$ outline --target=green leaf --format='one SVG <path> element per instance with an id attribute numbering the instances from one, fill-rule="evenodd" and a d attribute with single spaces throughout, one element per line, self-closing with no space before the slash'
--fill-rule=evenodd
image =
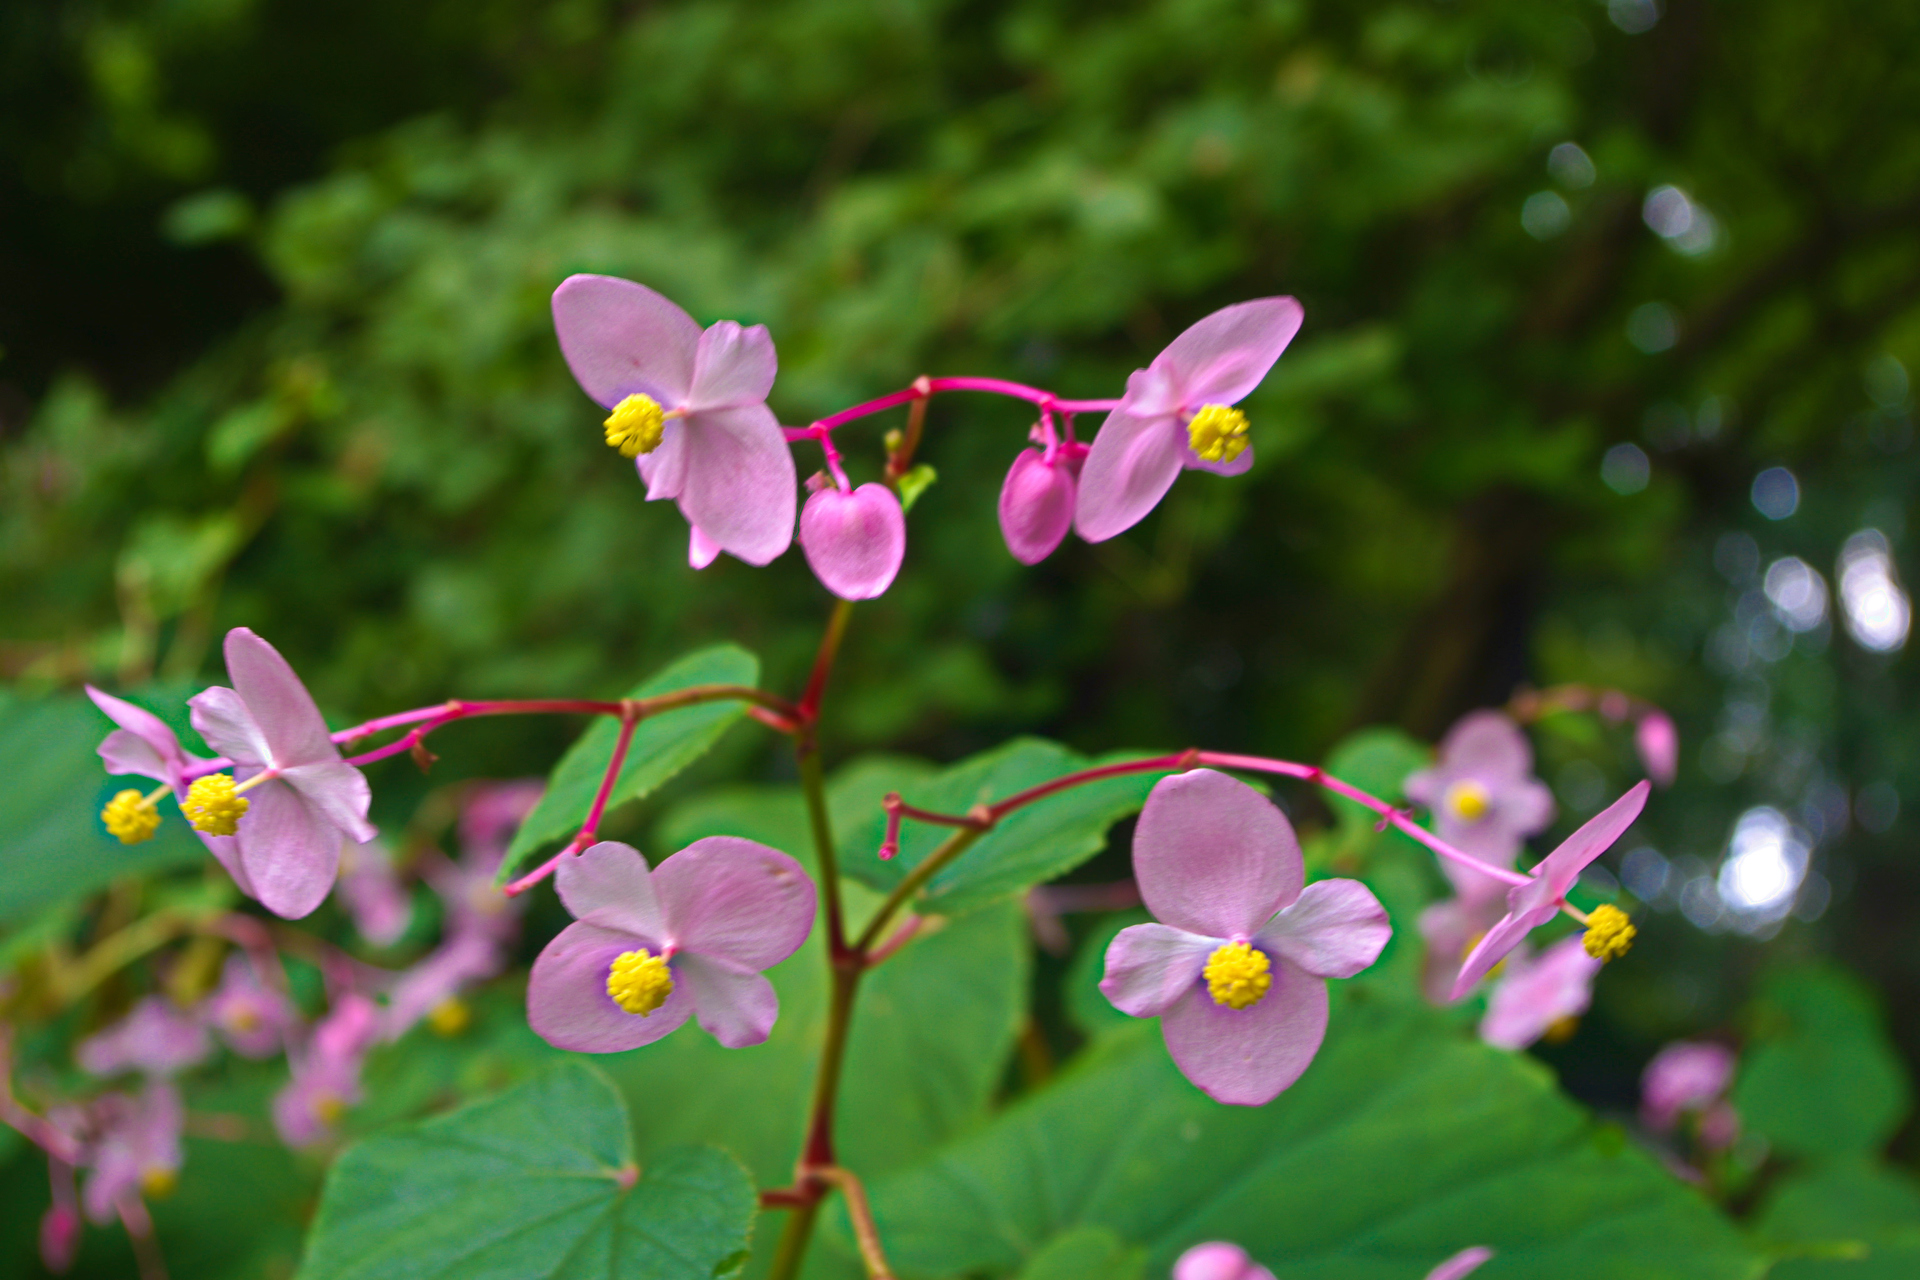
<path id="1" fill-rule="evenodd" d="M 340 1157 L 328 1177 L 300 1276 L 305 1280 L 406 1276 L 666 1280 L 731 1274 L 743 1259 L 757 1201 L 744 1169 L 712 1147 L 663 1151 L 636 1167 L 625 1104 L 601 1075 L 584 1064 L 569 1061 L 492 1100 L 362 1141 Z"/>
<path id="2" fill-rule="evenodd" d="M 1910 1175 L 1875 1160 L 1855 1157 L 1792 1171 L 1773 1189 L 1755 1221 L 1756 1234 L 1788 1257 L 1769 1274 L 1776 1280 L 1902 1280 L 1920 1273 L 1920 1185 Z"/>
<path id="3" fill-rule="evenodd" d="M 1744 1057 L 1732 1097 L 1745 1126 L 1788 1154 L 1817 1156 L 1877 1151 L 1891 1137 L 1910 1107 L 1907 1080 L 1870 994 L 1849 974 L 1829 965 L 1809 965 L 1776 972 L 1764 983 L 1758 1005 L 1754 1043 Z"/>
<path id="4" fill-rule="evenodd" d="M 517 831 L 497 880 L 502 883 L 511 878 L 543 845 L 572 835 L 586 818 L 610 760 L 620 729 L 613 717 L 599 717 L 553 768 L 546 793 Z M 745 715 L 745 705 L 735 700 L 690 706 L 651 717 L 638 725 L 608 803 L 611 807 L 644 797 L 707 752 L 727 729 Z M 627 696 L 642 699 L 701 684 L 755 685 L 759 677 L 759 659 L 735 645 L 720 645 L 687 655 L 634 688 Z"/>
<path id="5" fill-rule="evenodd" d="M 1111 824 L 1140 808 L 1160 772 L 1113 777 L 1065 791 L 1014 811 L 933 879 L 922 893 L 921 911 L 957 914 L 1008 896 L 1063 874 L 1103 848 Z M 1046 740 L 1021 738 L 898 788 L 907 802 L 920 808 L 961 815 L 977 804 L 996 802 L 1033 786 L 1088 767 L 1138 757 L 1125 755 L 1088 759 Z M 845 871 L 878 889 L 890 889 L 952 834 L 952 829 L 913 822 L 904 823 L 899 854 L 884 863 L 871 855 L 884 838 L 885 816 L 876 807 L 863 823 L 849 828 L 839 841 Z"/>
<path id="6" fill-rule="evenodd" d="M 1144 1274 L 1144 1250 L 1127 1244 L 1111 1231 L 1097 1227 L 1076 1227 L 1055 1237 L 1035 1252 L 1019 1273 L 1018 1280 L 1137 1280 Z"/>
<path id="7" fill-rule="evenodd" d="M 25 701 L 0 690 L 0 775 L 7 783 L 0 791 L 0 923 L 6 923 L 98 890 L 119 876 L 197 864 L 208 854 L 171 802 L 163 802 L 161 826 L 153 840 L 126 847 L 106 832 L 97 815 L 110 797 L 129 787 L 150 791 L 156 784 L 139 777 L 106 775 L 95 749 L 114 725 L 83 696 L 63 695 Z"/>
<path id="8" fill-rule="evenodd" d="M 1148 1250 L 1147 1274 L 1164 1276 L 1181 1251 L 1203 1240 L 1233 1239 L 1287 1280 L 1407 1280 L 1471 1243 L 1494 1246 L 1507 1279 L 1751 1280 L 1763 1266 L 1730 1222 L 1560 1095 L 1541 1066 L 1453 1033 L 1427 1008 L 1344 987 L 1321 1055 L 1297 1085 L 1263 1108 L 1216 1105 L 1178 1075 L 1151 1024 L 1104 1037 L 1062 1078 L 927 1163 L 874 1186 L 875 1214 L 893 1262 L 908 1279 L 1017 1272 L 1052 1238 L 1076 1226 L 1102 1227 Z"/>
<path id="9" fill-rule="evenodd" d="M 937 472 L 931 465 L 923 463 L 913 467 L 898 478 L 898 492 L 903 512 L 910 512 L 914 504 L 937 479 Z"/>

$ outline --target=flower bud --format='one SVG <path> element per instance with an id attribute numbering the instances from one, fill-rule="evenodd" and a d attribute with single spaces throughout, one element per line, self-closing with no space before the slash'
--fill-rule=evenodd
<path id="1" fill-rule="evenodd" d="M 850 492 L 827 488 L 808 497 L 799 520 L 799 539 L 808 562 L 818 578 L 834 594 L 848 600 L 872 599 L 886 592 L 903 562 L 906 536 L 905 519 L 898 500 L 888 488 L 876 483 L 867 483 Z"/>
<path id="2" fill-rule="evenodd" d="M 1062 461 L 1048 462 L 1040 449 L 1025 449 L 1016 457 L 1003 485 L 997 510 L 1004 539 L 1012 555 L 1023 564 L 1036 564 L 1052 553 L 1064 538 L 1072 522 L 1077 486 L 1071 470 Z"/>
<path id="3" fill-rule="evenodd" d="M 1635 745 L 1644 767 L 1652 780 L 1663 787 L 1671 785 L 1677 775 L 1678 753 L 1677 730 L 1671 718 L 1663 711 L 1653 710 L 1642 717 L 1635 730 Z"/>

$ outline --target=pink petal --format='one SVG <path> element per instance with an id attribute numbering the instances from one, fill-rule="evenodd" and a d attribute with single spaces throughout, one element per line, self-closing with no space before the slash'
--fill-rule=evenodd
<path id="1" fill-rule="evenodd" d="M 1240 1246 L 1227 1242 L 1210 1242 L 1194 1246 L 1183 1253 L 1172 1268 L 1172 1280 L 1274 1280 L 1272 1273 L 1257 1263 Z"/>
<path id="2" fill-rule="evenodd" d="M 150 1075 L 169 1075 L 199 1064 L 211 1054 L 213 1046 L 204 1025 L 162 996 L 149 996 L 137 1002 L 125 1017 L 79 1043 L 74 1055 L 81 1068 L 93 1075 L 107 1076 L 135 1070 Z"/>
<path id="3" fill-rule="evenodd" d="M 1469 713 L 1454 724 L 1441 741 L 1439 755 L 1442 767 L 1488 779 L 1524 777 L 1532 772 L 1533 753 L 1525 734 L 1513 720 L 1499 710 L 1483 709 Z"/>
<path id="4" fill-rule="evenodd" d="M 695 525 L 690 525 L 690 535 L 688 559 L 690 567 L 696 570 L 701 570 L 709 566 L 721 552 L 720 546 L 709 538 Z"/>
<path id="5" fill-rule="evenodd" d="M 562 901 L 576 919 L 641 939 L 641 944 L 657 952 L 668 937 L 669 929 L 657 898 L 653 875 L 637 850 L 623 843 L 602 841 L 575 856 L 562 859 L 555 873 L 555 887 Z"/>
<path id="6" fill-rule="evenodd" d="M 753 971 L 763 970 L 787 958 L 803 943 L 811 930 L 816 910 L 815 886 L 802 866 L 786 854 L 757 842 L 733 837 L 707 837 L 666 858 L 653 872 L 653 885 L 672 936 L 670 940 L 682 950 Z"/>
<path id="7" fill-rule="evenodd" d="M 686 481 L 679 498 L 684 515 L 722 549 L 751 565 L 764 565 L 784 552 L 793 540 L 798 484 L 792 454 L 770 409 L 755 404 L 702 412 L 684 421 L 687 435 Z"/>
<path id="8" fill-rule="evenodd" d="M 760 973 L 737 970 L 716 959 L 685 952 L 673 966 L 676 980 L 686 985 L 699 1025 L 726 1048 L 741 1048 L 765 1042 L 778 1016 L 778 997 L 772 984 Z"/>
<path id="9" fill-rule="evenodd" d="M 661 443 L 650 453 L 635 458 L 636 469 L 647 487 L 647 501 L 678 499 L 686 489 L 688 429 L 683 419 L 672 419 L 664 423 Z"/>
<path id="10" fill-rule="evenodd" d="M 1481 1038 L 1491 1045 L 1517 1051 L 1537 1041 L 1560 1019 L 1581 1016 L 1591 1004 L 1591 985 L 1603 963 L 1587 954 L 1578 934 L 1555 943 L 1536 959 L 1525 962 L 1513 961 L 1493 989 L 1480 1028 Z"/>
<path id="11" fill-rule="evenodd" d="M 1640 815 L 1651 789 L 1651 782 L 1643 779 L 1607 808 L 1579 828 L 1556 848 L 1533 872 L 1551 888 L 1553 898 L 1562 897 L 1588 865 L 1612 846 Z"/>
<path id="12" fill-rule="evenodd" d="M 764 403 L 776 379 L 777 361 L 774 345 L 764 324 L 745 328 L 732 321 L 720 321 L 703 332 L 698 340 L 693 377 L 687 403 L 694 410 L 706 410 Z"/>
<path id="13" fill-rule="evenodd" d="M 157 717 L 144 709 L 87 685 L 86 692 L 99 709 L 109 716 L 119 727 L 104 740 L 98 750 L 110 773 L 132 773 L 179 787 L 182 770 L 198 760 L 184 752 L 172 729 Z"/>
<path id="14" fill-rule="evenodd" d="M 329 894 L 337 872 L 342 833 L 289 786 L 277 780 L 258 785 L 246 794 L 252 805 L 240 821 L 238 840 L 241 864 L 261 904 L 282 918 L 297 919 L 312 913 Z"/>
<path id="15" fill-rule="evenodd" d="M 669 409 L 685 405 L 692 387 L 701 328 L 683 310 L 652 289 L 615 277 L 582 274 L 569 277 L 554 292 L 552 305 L 556 334 L 563 354 L 579 385 L 592 398 L 609 410 L 630 394 L 647 394 Z"/>
<path id="16" fill-rule="evenodd" d="M 1161 779 L 1148 796 L 1134 834 L 1133 861 L 1143 900 L 1156 919 L 1188 932 L 1214 938 L 1249 938 L 1281 908 L 1298 898 L 1305 878 L 1301 854 L 1291 825 L 1277 807 L 1247 785 L 1214 770 L 1197 769 Z"/>
<path id="17" fill-rule="evenodd" d="M 1493 1250 L 1483 1246 L 1475 1246 L 1463 1250 L 1444 1261 L 1429 1272 L 1425 1280 L 1461 1280 L 1495 1255 Z"/>
<path id="18" fill-rule="evenodd" d="M 621 954 L 645 945 L 639 938 L 590 923 L 576 922 L 557 935 L 536 958 L 530 975 L 527 998 L 529 1026 L 554 1047 L 579 1052 L 619 1052 L 656 1041 L 680 1027 L 694 1011 L 694 1001 L 676 965 L 674 989 L 661 1007 L 644 1016 L 628 1013 L 607 994 L 606 986 L 612 963 Z"/>
<path id="19" fill-rule="evenodd" d="M 1018 453 L 1006 477 L 998 503 L 999 523 L 1007 546 L 1015 558 L 1023 564 L 1037 564 L 1055 550 L 1072 526 L 1077 486 L 1069 467 L 1047 463 L 1041 450 L 1029 448 Z"/>
<path id="20" fill-rule="evenodd" d="M 1650 779 L 1662 787 L 1671 786 L 1677 774 L 1679 744 L 1674 723 L 1663 711 L 1654 710 L 1642 717 L 1635 729 L 1635 746 Z"/>
<path id="21" fill-rule="evenodd" d="M 1102 541 L 1118 535 L 1144 518 L 1166 493 L 1180 473 L 1184 455 L 1188 452 L 1182 428 L 1172 416 L 1141 416 L 1122 408 L 1110 412 L 1093 440 L 1079 479 L 1074 521 L 1077 532 L 1088 542 Z"/>
<path id="22" fill-rule="evenodd" d="M 1386 911 L 1366 886 L 1352 879 L 1331 879 L 1308 884 L 1294 903 L 1280 911 L 1257 935 L 1256 942 L 1261 950 L 1287 959 L 1311 975 L 1322 978 L 1348 978 L 1372 966 L 1393 933 Z"/>
<path id="23" fill-rule="evenodd" d="M 229 631 L 224 647 L 229 676 L 273 753 L 271 759 L 280 768 L 341 759 L 311 695 L 283 657 L 268 643 L 243 626 Z"/>
<path id="24" fill-rule="evenodd" d="M 232 689 L 216 686 L 204 690 L 188 700 L 192 725 L 215 751 L 241 765 L 264 765 L 271 757 L 271 747 L 241 696 Z"/>
<path id="25" fill-rule="evenodd" d="M 1221 944 L 1219 939 L 1199 936 L 1164 924 L 1151 923 L 1125 927 L 1113 940 L 1106 951 L 1105 973 L 1099 989 L 1117 1009 L 1136 1018 L 1158 1016 L 1199 982 L 1209 954 Z"/>
<path id="26" fill-rule="evenodd" d="M 333 760 L 295 766 L 282 770 L 281 781 L 297 790 L 313 809 L 356 843 L 364 844 L 374 839 L 378 832 L 365 818 L 370 802 L 370 789 L 362 770 L 343 761 Z"/>
<path id="27" fill-rule="evenodd" d="M 1182 405 L 1190 412 L 1208 403 L 1235 404 L 1257 386 L 1299 330 L 1305 313 L 1292 297 L 1272 297 L 1239 303 L 1210 314 L 1183 331 L 1153 362 L 1156 369 L 1164 369 L 1179 391 Z"/>
<path id="28" fill-rule="evenodd" d="M 241 858 L 240 843 L 237 836 L 220 837 L 196 832 L 203 844 L 228 873 L 242 893 L 259 901 L 259 896 Z"/>
<path id="29" fill-rule="evenodd" d="M 809 565 L 823 584 L 836 595 L 847 600 L 871 599 L 883 594 L 895 578 L 904 558 L 906 535 L 904 516 L 896 496 L 883 485 L 869 482 L 849 493 L 830 488 L 814 493 L 805 504 L 799 520 L 799 539 Z"/>
<path id="30" fill-rule="evenodd" d="M 1187 1078 L 1209 1096 L 1222 1103 L 1255 1106 L 1265 1104 L 1297 1080 L 1311 1062 L 1324 1037 L 1330 1010 L 1326 985 L 1281 958 L 1272 966 L 1272 985 L 1261 1001 L 1240 1011 L 1214 1003 L 1203 988 L 1196 987 L 1161 1016 L 1163 1038 L 1173 1060 Z"/>
<path id="31" fill-rule="evenodd" d="M 1517 916 L 1511 913 L 1500 918 L 1467 956 L 1448 996 L 1450 1002 L 1464 998 L 1497 963 L 1522 942 L 1531 929 L 1551 918 L 1558 910 L 1549 904 Z"/>

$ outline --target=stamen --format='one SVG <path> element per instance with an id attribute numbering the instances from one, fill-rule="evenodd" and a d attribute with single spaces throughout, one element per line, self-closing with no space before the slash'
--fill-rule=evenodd
<path id="1" fill-rule="evenodd" d="M 161 1166 L 147 1168 L 142 1174 L 140 1180 L 140 1187 L 144 1196 L 149 1199 L 161 1199 L 170 1195 L 177 1186 L 177 1177 L 174 1171 Z"/>
<path id="2" fill-rule="evenodd" d="M 251 802 L 239 795 L 231 775 L 216 773 L 197 779 L 190 787 L 187 797 L 181 801 L 182 811 L 196 830 L 216 836 L 230 836 L 236 833 L 239 820 L 249 809 Z"/>
<path id="3" fill-rule="evenodd" d="M 1629 950 L 1637 931 L 1624 911 L 1610 904 L 1603 904 L 1593 909 L 1588 918 L 1588 928 L 1583 939 L 1583 947 L 1589 955 L 1604 962 L 1619 958 Z"/>
<path id="4" fill-rule="evenodd" d="M 104 807 L 100 816 L 108 831 L 124 845 L 133 845 L 152 838 L 161 822 L 161 816 L 153 800 L 136 790 L 128 789 L 118 792 Z"/>
<path id="5" fill-rule="evenodd" d="M 1270 960 L 1265 954 L 1243 942 L 1231 942 L 1222 945 L 1212 953 L 1203 971 L 1210 995 L 1217 1004 L 1240 1010 L 1252 1006 L 1264 998 L 1271 986 Z"/>
<path id="6" fill-rule="evenodd" d="M 1228 406 L 1210 404 L 1202 407 L 1188 424 L 1190 446 L 1196 455 L 1208 462 L 1232 462 L 1248 447 L 1248 421 L 1244 413 Z"/>
<path id="7" fill-rule="evenodd" d="M 650 396 L 637 393 L 628 396 L 618 403 L 604 423 L 606 443 L 620 452 L 623 457 L 632 458 L 652 452 L 663 440 L 666 415 L 661 405 Z"/>
<path id="8" fill-rule="evenodd" d="M 1455 781 L 1447 788 L 1442 797 L 1442 805 L 1463 822 L 1477 822 L 1487 815 L 1491 808 L 1491 797 L 1486 787 L 1476 780 L 1468 778 Z"/>
<path id="9" fill-rule="evenodd" d="M 432 1032 L 444 1038 L 451 1038 L 460 1034 L 471 1024 L 472 1016 L 469 1006 L 457 997 L 449 997 L 434 1007 L 428 1014 L 427 1020 Z"/>
<path id="10" fill-rule="evenodd" d="M 612 963 L 607 981 L 607 993 L 625 1012 L 645 1017 L 662 1006 L 674 989 L 674 982 L 666 959 L 642 948 L 620 954 Z"/>

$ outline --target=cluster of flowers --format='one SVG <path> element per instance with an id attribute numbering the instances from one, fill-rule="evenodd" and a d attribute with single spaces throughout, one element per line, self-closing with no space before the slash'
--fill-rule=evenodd
<path id="1" fill-rule="evenodd" d="M 1251 1258 L 1245 1249 L 1231 1242 L 1217 1241 L 1197 1245 L 1183 1253 L 1173 1267 L 1172 1280 L 1275 1280 L 1274 1273 Z M 1493 1256 L 1493 1251 L 1483 1246 L 1474 1246 L 1462 1250 L 1443 1261 L 1426 1274 L 1425 1280 L 1462 1280 Z"/>

